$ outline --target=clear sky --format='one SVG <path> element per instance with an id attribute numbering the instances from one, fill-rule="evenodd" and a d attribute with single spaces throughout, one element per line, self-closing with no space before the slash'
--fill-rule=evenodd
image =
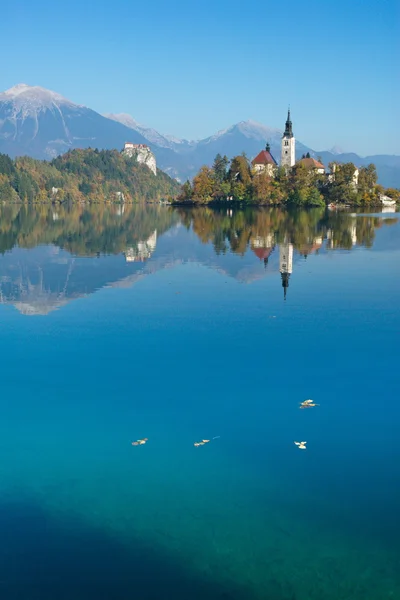
<path id="1" fill-rule="evenodd" d="M 46 87 L 99 112 L 126 112 L 145 125 L 166 133 L 191 139 L 203 138 L 242 120 L 252 119 L 273 127 L 283 128 L 287 107 L 290 102 L 296 138 L 316 150 L 329 149 L 334 145 L 361 154 L 400 153 L 400 128 L 397 115 L 400 97 L 399 58 L 400 0 L 335 0 L 277 1 L 256 0 L 249 2 L 233 0 L 141 0 L 71 0 L 64 2 L 45 0 L 20 0 L 0 4 L 2 56 L 0 74 L 0 91 L 19 83 Z"/>

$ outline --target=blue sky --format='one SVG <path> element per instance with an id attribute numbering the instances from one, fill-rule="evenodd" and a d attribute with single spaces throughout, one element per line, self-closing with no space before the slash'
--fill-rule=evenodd
<path id="1" fill-rule="evenodd" d="M 60 2 L 45 0 L 20 0 L 1 7 L 2 66 L 0 72 L 0 91 L 21 82 L 50 88 L 99 112 L 127 112 L 140 122 L 162 132 L 192 139 L 202 138 L 241 120 L 252 119 L 273 127 L 283 128 L 287 107 L 290 102 L 296 138 L 316 150 L 327 149 L 334 145 L 361 154 L 400 153 L 400 128 L 395 112 L 400 98 L 399 57 L 400 3 L 396 0 L 363 0 L 308 1 L 245 2 L 220 0 L 186 1 L 93 0 Z"/>

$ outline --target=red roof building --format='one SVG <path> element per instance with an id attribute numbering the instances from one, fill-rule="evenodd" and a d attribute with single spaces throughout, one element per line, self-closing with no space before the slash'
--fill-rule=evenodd
<path id="1" fill-rule="evenodd" d="M 313 169 L 317 171 L 319 173 L 325 173 L 325 166 L 320 162 L 313 158 L 309 157 L 306 157 L 301 159 L 295 164 L 299 165 L 303 165 L 305 168 L 309 169 Z"/>
<path id="2" fill-rule="evenodd" d="M 275 170 L 277 167 L 277 163 L 271 153 L 269 144 L 267 144 L 266 149 L 261 151 L 252 161 L 252 165 L 256 172 L 267 172 L 271 176 L 273 175 Z"/>

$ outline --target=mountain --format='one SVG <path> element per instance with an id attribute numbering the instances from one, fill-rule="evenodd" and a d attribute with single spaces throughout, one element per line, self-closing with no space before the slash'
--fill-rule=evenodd
<path id="1" fill-rule="evenodd" d="M 0 94 L 0 153 L 6 153 L 12 157 L 26 155 L 42 159 L 49 159 L 75 148 L 121 149 L 126 141 L 148 144 L 156 156 L 158 166 L 172 177 L 182 181 L 193 176 L 203 164 L 211 164 L 217 153 L 225 154 L 229 157 L 245 152 L 250 159 L 260 151 L 266 142 L 270 142 L 272 155 L 279 161 L 282 130 L 267 127 L 254 121 L 243 121 L 202 140 L 190 141 L 163 134 L 140 124 L 128 114 L 114 114 L 102 115 L 84 106 L 76 104 L 57 93 L 37 86 L 19 84 Z M 386 186 L 400 187 L 400 156 L 385 155 L 361 157 L 356 154 L 346 154 L 335 148 L 330 151 L 317 152 L 296 140 L 296 154 L 298 158 L 307 151 L 314 157 L 320 156 L 326 165 L 332 160 L 343 162 L 350 160 L 359 166 L 372 162 L 376 164 L 380 183 Z"/>
<path id="2" fill-rule="evenodd" d="M 146 143 L 145 138 L 138 133 L 134 133 L 120 123 L 116 123 L 83 106 L 75 104 L 58 94 L 40 87 L 31 87 L 24 84 L 20 84 L 0 94 L 0 151 L 13 157 L 26 154 L 36 158 L 49 159 L 74 148 L 83 148 L 92 147 L 121 149 L 125 141 L 129 140 L 135 143 Z"/>
<path id="3" fill-rule="evenodd" d="M 199 141 L 191 141 L 174 139 L 170 136 L 164 136 L 153 130 L 141 126 L 129 115 L 122 114 L 109 116 L 115 119 L 144 136 L 150 143 L 158 143 L 164 147 L 174 151 L 175 156 L 166 158 L 160 165 L 170 176 L 177 177 L 181 180 L 193 177 L 202 165 L 211 164 L 218 153 L 229 157 L 245 152 L 250 159 L 255 157 L 268 140 L 270 144 L 272 154 L 279 163 L 280 158 L 282 130 L 268 127 L 260 123 L 250 120 L 241 122 L 218 132 L 214 135 Z M 376 165 L 380 183 L 387 187 L 400 187 L 400 156 L 394 155 L 377 155 L 362 157 L 354 153 L 345 153 L 337 146 L 328 151 L 315 151 L 296 139 L 296 159 L 300 158 L 303 154 L 309 152 L 315 158 L 320 157 L 326 166 L 332 161 L 341 162 L 352 162 L 357 166 L 364 166 L 372 163 Z M 172 157 L 173 163 L 169 163 Z"/>
<path id="4" fill-rule="evenodd" d="M 193 153 L 193 160 L 196 170 L 204 164 L 211 164 L 217 153 L 225 154 L 229 157 L 245 152 L 250 159 L 254 158 L 265 145 L 267 140 L 271 146 L 271 152 L 278 162 L 280 158 L 282 131 L 278 129 L 269 128 L 259 123 L 249 120 L 250 121 L 243 121 L 224 130 L 220 131 L 214 135 L 198 142 Z M 303 153 L 310 151 L 310 149 L 300 142 L 296 142 L 296 152 L 299 159 Z"/>
<path id="5" fill-rule="evenodd" d="M 154 129 L 145 127 L 137 122 L 131 115 L 124 113 L 117 114 L 104 114 L 105 117 L 114 121 L 118 122 L 135 131 L 144 137 L 151 143 L 163 148 L 167 148 L 181 153 L 185 148 L 189 149 L 195 146 L 197 142 L 191 142 L 187 140 L 181 139 L 168 135 L 163 135 Z"/>

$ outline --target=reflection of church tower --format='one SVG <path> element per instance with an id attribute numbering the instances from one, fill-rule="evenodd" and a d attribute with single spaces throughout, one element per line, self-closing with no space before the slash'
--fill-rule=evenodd
<path id="1" fill-rule="evenodd" d="M 284 299 L 286 299 L 287 288 L 289 287 L 289 279 L 292 272 L 293 264 L 293 244 L 289 243 L 284 243 L 279 245 L 279 264 L 282 282 L 282 286 L 284 289 Z"/>

